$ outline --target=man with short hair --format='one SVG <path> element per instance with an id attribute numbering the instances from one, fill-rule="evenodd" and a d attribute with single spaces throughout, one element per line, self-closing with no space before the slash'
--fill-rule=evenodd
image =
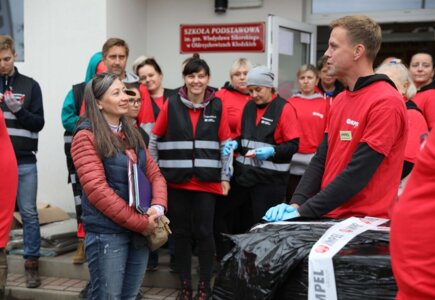
<path id="1" fill-rule="evenodd" d="M 109 38 L 104 44 L 102 50 L 103 57 L 103 61 L 107 68 L 107 72 L 113 73 L 119 77 L 119 79 L 125 83 L 139 82 L 139 77 L 131 72 L 126 71 L 126 67 L 129 53 L 129 48 L 127 43 L 123 39 L 117 38 Z"/>
<path id="2" fill-rule="evenodd" d="M 37 288 L 41 283 L 38 271 L 38 261 L 40 254 L 40 228 L 36 204 L 37 188 L 37 176 L 36 153 L 38 149 L 38 133 L 44 127 L 44 115 L 41 89 L 38 83 L 31 78 L 20 74 L 14 65 L 16 57 L 14 42 L 10 36 L 2 35 L 0 39 L 0 91 L 4 99 L 0 106 L 4 114 L 9 135 L 11 139 L 17 160 L 19 176 L 17 196 L 17 204 L 22 218 L 26 283 L 27 288 Z"/>
<path id="3" fill-rule="evenodd" d="M 374 74 L 373 63 L 381 45 L 381 28 L 373 20 L 365 16 L 347 16 L 331 22 L 332 29 L 326 53 L 329 74 L 336 77 L 348 89 L 337 95 L 331 108 L 324 138 L 290 201 L 291 205 L 283 204 L 269 209 L 264 218 L 270 221 L 275 221 L 297 217 L 317 218 L 324 216 L 335 218 L 358 217 L 369 216 L 387 218 L 391 204 L 396 197 L 401 173 L 407 136 L 407 126 L 406 109 L 402 98 L 389 78 L 384 75 Z"/>

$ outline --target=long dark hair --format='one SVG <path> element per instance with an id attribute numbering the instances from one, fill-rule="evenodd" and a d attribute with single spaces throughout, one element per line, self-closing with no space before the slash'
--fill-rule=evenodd
<path id="1" fill-rule="evenodd" d="M 87 119 L 90 121 L 92 130 L 94 134 L 96 148 L 97 152 L 101 158 L 105 158 L 113 156 L 117 153 L 123 151 L 127 148 L 137 149 L 144 145 L 141 142 L 141 137 L 136 128 L 132 125 L 127 116 L 121 116 L 120 121 L 125 137 L 122 142 L 112 131 L 103 115 L 97 105 L 97 100 L 100 100 L 118 77 L 114 74 L 105 72 L 98 74 L 86 85 L 84 97 L 86 107 L 84 117 L 83 119 Z"/>

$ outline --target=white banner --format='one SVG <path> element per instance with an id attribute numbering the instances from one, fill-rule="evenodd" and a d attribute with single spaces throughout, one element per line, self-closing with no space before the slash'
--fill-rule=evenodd
<path id="1" fill-rule="evenodd" d="M 376 227 L 388 221 L 388 219 L 370 218 L 372 217 L 361 218 L 351 217 L 329 228 L 319 240 L 315 243 L 310 252 L 309 257 L 309 264 L 308 277 L 309 283 L 308 300 L 337 300 L 337 294 L 334 270 L 332 258 L 338 252 L 353 238 L 361 233 L 371 229 L 376 229 Z"/>

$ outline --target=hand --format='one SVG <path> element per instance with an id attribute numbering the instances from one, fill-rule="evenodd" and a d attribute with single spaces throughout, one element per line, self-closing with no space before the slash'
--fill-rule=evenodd
<path id="1" fill-rule="evenodd" d="M 267 146 L 269 147 L 264 147 L 256 148 L 255 151 L 256 154 L 255 157 L 260 160 L 265 160 L 269 158 L 275 154 L 275 148 L 273 147 Z"/>
<path id="2" fill-rule="evenodd" d="M 231 152 L 231 149 L 236 150 L 238 148 L 238 144 L 237 141 L 233 140 L 229 140 L 231 141 L 227 141 L 224 147 L 223 151 L 223 155 L 225 156 L 229 156 Z"/>
<path id="3" fill-rule="evenodd" d="M 147 210 L 146 214 L 150 216 L 156 214 L 159 216 L 159 214 L 157 210 L 152 206 Z"/>
<path id="4" fill-rule="evenodd" d="M 14 94 L 10 91 L 6 91 L 4 94 L 4 101 L 5 103 L 12 112 L 15 113 L 19 111 L 22 107 L 22 103 L 15 98 Z"/>
<path id="5" fill-rule="evenodd" d="M 269 222 L 274 222 L 279 221 L 286 220 L 298 217 L 300 216 L 297 210 L 294 206 L 283 203 L 276 206 L 272 207 L 268 210 L 263 218 L 265 220 Z"/>
<path id="6" fill-rule="evenodd" d="M 146 230 L 143 233 L 142 231 L 142 235 L 147 236 L 154 232 L 157 227 L 157 220 L 159 216 L 157 215 L 159 214 L 148 215 L 148 222 Z"/>
<path id="7" fill-rule="evenodd" d="M 230 184 L 229 181 L 222 181 L 221 184 L 224 197 L 225 196 L 227 196 L 229 192 L 230 188 Z"/>

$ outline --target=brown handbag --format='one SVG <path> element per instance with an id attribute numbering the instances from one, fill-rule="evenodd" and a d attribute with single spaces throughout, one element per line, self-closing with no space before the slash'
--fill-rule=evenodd
<path id="1" fill-rule="evenodd" d="M 147 236 L 146 237 L 148 245 L 148 247 L 150 251 L 154 251 L 158 249 L 164 245 L 167 242 L 169 234 L 173 234 L 172 233 L 169 226 L 170 221 L 167 217 L 163 215 L 157 219 L 157 226 L 154 232 Z"/>

